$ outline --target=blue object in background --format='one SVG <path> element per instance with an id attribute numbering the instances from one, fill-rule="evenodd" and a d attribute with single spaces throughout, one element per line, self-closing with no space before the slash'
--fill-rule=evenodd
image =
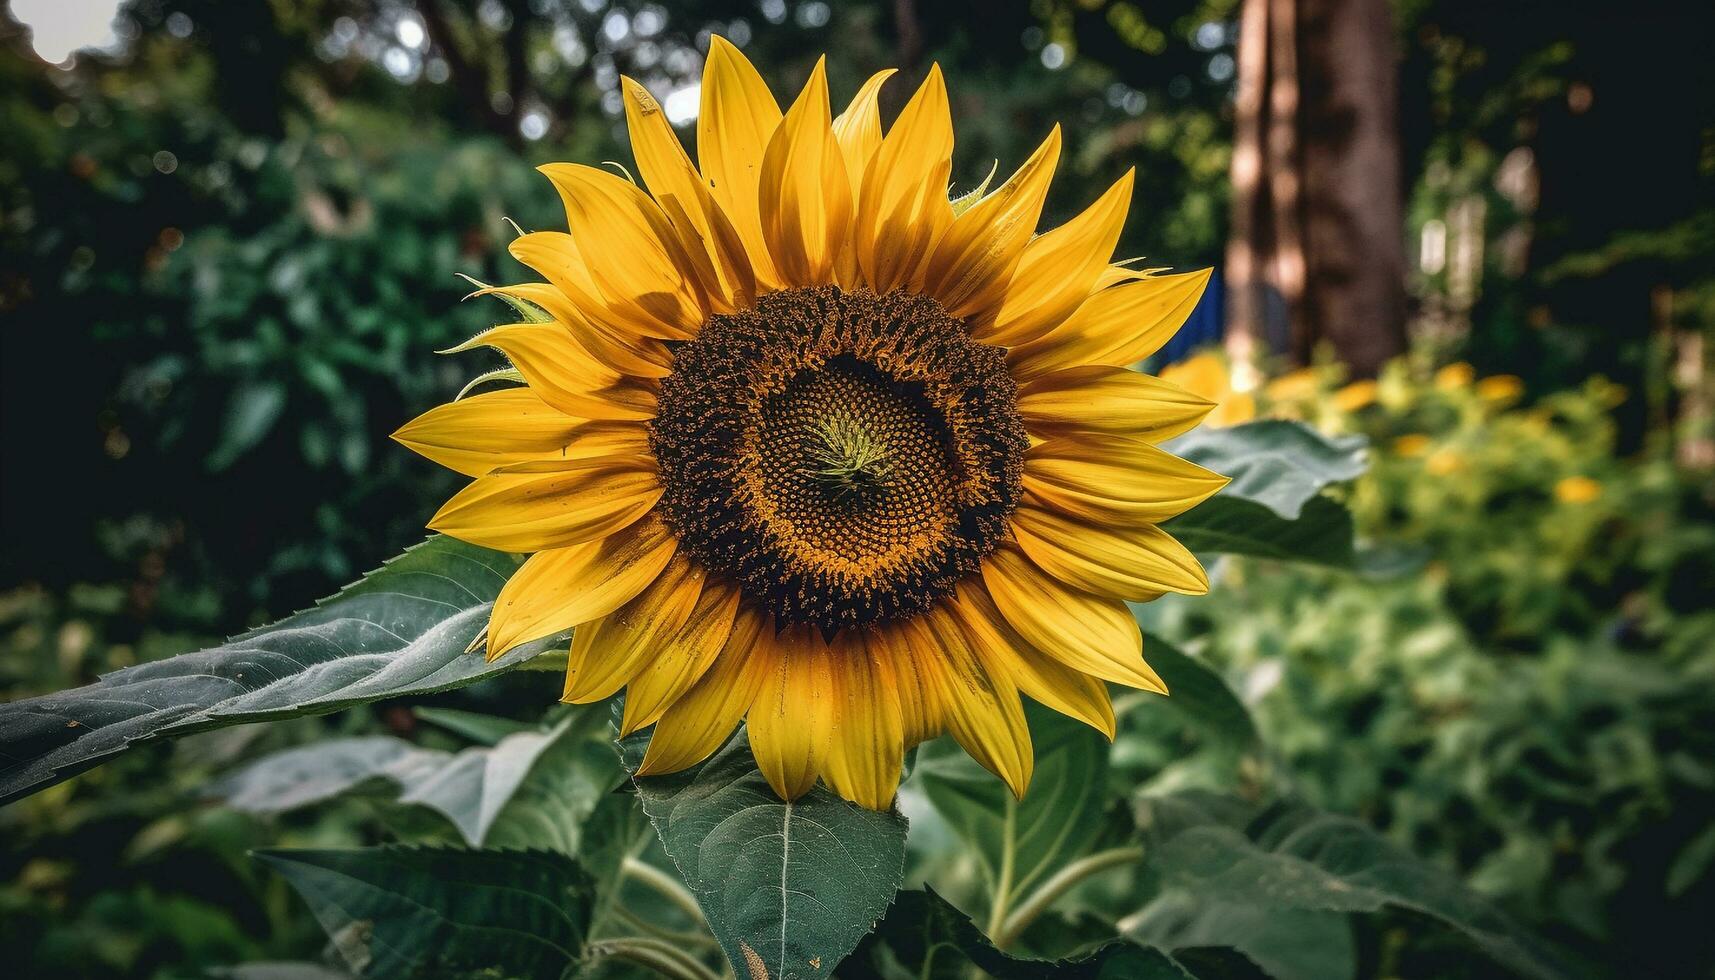
<path id="1" fill-rule="evenodd" d="M 1198 350 L 1221 343 L 1224 331 L 1224 280 L 1217 269 L 1212 273 L 1210 281 L 1198 303 L 1183 326 L 1175 335 L 1151 360 L 1152 367 L 1157 368 L 1182 360 Z"/>

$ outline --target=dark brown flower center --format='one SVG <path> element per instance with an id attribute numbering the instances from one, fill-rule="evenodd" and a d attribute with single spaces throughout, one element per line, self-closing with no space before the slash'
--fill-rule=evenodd
<path id="1" fill-rule="evenodd" d="M 686 551 L 709 570 L 738 582 L 746 596 L 787 624 L 810 624 L 830 636 L 842 627 L 865 627 L 909 617 L 943 597 L 998 544 L 1021 491 L 1022 458 L 1028 442 L 1002 349 L 970 340 L 963 324 L 928 297 L 819 287 L 771 293 L 746 312 L 712 317 L 697 338 L 677 349 L 673 373 L 662 382 L 659 413 L 650 430 L 665 492 L 660 508 Z"/>

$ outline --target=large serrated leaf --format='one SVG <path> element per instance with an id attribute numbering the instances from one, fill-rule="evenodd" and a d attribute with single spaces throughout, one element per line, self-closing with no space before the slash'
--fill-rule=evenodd
<path id="1" fill-rule="evenodd" d="M 946 736 L 921 746 L 913 780 L 941 816 L 982 860 L 991 890 L 1004 890 L 1009 901 L 1016 901 L 1060 867 L 1088 850 L 1101 820 L 1108 767 L 1108 744 L 1101 734 L 1083 724 L 1032 703 L 1027 706 L 1035 758 L 1033 781 L 1023 800 L 1016 800 L 1002 782 L 976 763 Z"/>
<path id="2" fill-rule="evenodd" d="M 1391 907 L 1421 913 L 1446 923 L 1499 963 L 1522 975 L 1549 978 L 1569 975 L 1552 951 L 1450 875 L 1420 860 L 1357 821 L 1298 806 L 1279 806 L 1252 818 L 1253 806 L 1204 794 L 1182 794 L 1138 799 L 1137 820 L 1146 833 L 1151 869 L 1167 888 L 1178 890 L 1199 901 L 1291 912 L 1372 912 Z"/>
<path id="3" fill-rule="evenodd" d="M 1270 419 L 1229 428 L 1200 428 L 1163 444 L 1164 449 L 1233 479 L 1221 495 L 1255 501 L 1289 521 L 1297 520 L 1306 503 L 1331 484 L 1355 479 L 1366 470 L 1366 440 L 1360 436 L 1327 437 L 1300 423 Z"/>
<path id="4" fill-rule="evenodd" d="M 827 977 L 884 913 L 903 875 L 906 822 L 897 812 L 879 813 L 851 804 L 819 786 L 793 803 L 779 800 L 758 771 L 742 729 L 706 762 L 676 774 L 633 779 L 644 809 L 675 866 L 696 897 L 712 931 L 740 977 L 755 977 L 759 967 L 770 980 L 803 980 Z M 626 768 L 635 772 L 647 742 L 647 733 L 638 733 L 621 742 Z"/>
<path id="5" fill-rule="evenodd" d="M 1284 518 L 1266 505 L 1223 492 L 1161 526 L 1181 543 L 1197 554 L 1234 554 L 1347 568 L 1355 565 L 1353 516 L 1343 505 L 1326 497 L 1316 496 L 1305 501 L 1297 518 Z"/>
<path id="6" fill-rule="evenodd" d="M 900 892 L 886 918 L 843 967 L 840 975 L 851 980 L 963 980 L 977 974 L 1004 980 L 1219 980 L 1231 974 L 1218 968 L 1194 971 L 1161 951 L 1129 942 L 1113 942 L 1079 958 L 1055 961 L 1025 959 L 997 950 L 967 916 L 932 890 Z"/>
<path id="7" fill-rule="evenodd" d="M 85 687 L 0 705 L 0 803 L 8 802 L 81 772 L 140 741 L 239 724 L 334 711 L 377 700 L 447 691 L 508 670 L 541 653 L 552 640 L 523 645 L 492 663 L 464 652 L 486 623 L 491 603 L 517 564 L 512 556 L 435 536 L 314 607 L 210 649 L 116 671 Z"/>
<path id="8" fill-rule="evenodd" d="M 583 954 L 594 892 L 588 875 L 570 858 L 550 852 L 488 851 L 386 846 L 351 850 L 277 850 L 257 852 L 257 857 L 283 875 L 305 900 L 352 971 L 369 978 L 495 976 L 550 979 L 564 976 Z"/>

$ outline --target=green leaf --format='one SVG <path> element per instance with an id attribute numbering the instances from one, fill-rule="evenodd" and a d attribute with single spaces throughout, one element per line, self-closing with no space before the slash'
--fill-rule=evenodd
<path id="1" fill-rule="evenodd" d="M 1298 806 L 1279 806 L 1247 821 L 1254 808 L 1218 797 L 1190 793 L 1158 798 L 1144 797 L 1137 801 L 1137 818 L 1149 841 L 1150 869 L 1167 888 L 1181 891 L 1199 901 L 1289 912 L 1372 912 L 1392 907 L 1428 915 L 1451 926 L 1497 962 L 1518 973 L 1538 978 L 1567 976 L 1553 952 L 1450 875 L 1423 862 L 1359 822 Z"/>
<path id="2" fill-rule="evenodd" d="M 1088 726 L 1030 702 L 1027 707 L 1035 758 L 1032 782 L 1023 800 L 1017 800 L 1002 782 L 975 762 L 948 737 L 921 745 L 914 781 L 935 809 L 983 862 L 993 900 L 1013 905 L 1050 874 L 1089 848 L 1101 822 L 1108 767 L 1108 744 L 1102 735 Z"/>
<path id="3" fill-rule="evenodd" d="M 480 654 L 464 652 L 484 627 L 492 601 L 517 564 L 513 557 L 437 535 L 315 607 L 207 650 L 122 669 L 88 686 L 0 705 L 0 805 L 79 773 L 141 741 L 240 724 L 328 712 L 383 699 L 430 694 L 460 687 L 514 668 L 553 645 L 553 639 L 527 644 L 488 664 Z"/>
<path id="4" fill-rule="evenodd" d="M 225 980 L 350 980 L 350 974 L 341 970 L 336 970 L 316 963 L 281 961 L 248 963 L 230 967 L 218 968 L 210 971 L 210 975 Z"/>
<path id="5" fill-rule="evenodd" d="M 331 800 L 375 780 L 386 780 L 403 787 L 429 777 L 451 759 L 450 753 L 420 748 L 404 740 L 388 736 L 367 736 L 319 742 L 264 755 L 206 786 L 205 795 L 241 812 L 266 816 L 277 815 Z"/>
<path id="6" fill-rule="evenodd" d="M 228 468 L 269 434 L 282 414 L 288 397 L 285 385 L 278 381 L 245 382 L 234 391 L 223 417 L 224 421 L 219 442 L 206 461 L 210 472 L 219 472 Z"/>
<path id="7" fill-rule="evenodd" d="M 757 770 L 742 729 L 706 762 L 676 774 L 633 779 L 639 796 L 668 856 L 696 897 L 712 931 L 739 977 L 755 976 L 751 964 L 760 965 L 773 980 L 827 977 L 882 915 L 903 875 L 906 822 L 897 812 L 879 813 L 851 804 L 819 786 L 793 803 L 779 800 Z M 641 761 L 648 733 L 637 733 L 621 742 L 626 768 L 634 772 Z"/>
<path id="8" fill-rule="evenodd" d="M 1355 479 L 1366 470 L 1366 440 L 1360 436 L 1327 437 L 1300 423 L 1271 419 L 1228 428 L 1199 428 L 1165 443 L 1162 448 L 1233 479 L 1221 495 L 1249 500 L 1264 505 L 1284 519 L 1296 521 L 1306 503 L 1331 484 Z"/>
<path id="9" fill-rule="evenodd" d="M 572 708 L 563 733 L 550 744 L 488 823 L 480 840 L 483 846 L 505 848 L 548 848 L 580 856 L 592 874 L 601 875 L 601 869 L 590 862 L 584 842 L 591 814 L 626 778 L 608 738 L 608 712 L 605 703 Z M 619 798 L 631 811 L 637 809 L 629 797 Z"/>
<path id="10" fill-rule="evenodd" d="M 1254 748 L 1260 744 L 1260 736 L 1248 709 L 1217 672 L 1202 661 L 1188 655 L 1155 634 L 1145 633 L 1144 658 L 1165 682 L 1169 692 L 1168 698 L 1150 700 L 1180 714 L 1188 724 L 1205 734 L 1241 749 Z"/>
<path id="11" fill-rule="evenodd" d="M 525 978 L 560 978 L 582 957 L 594 894 L 588 875 L 570 858 L 549 852 L 486 851 L 386 846 L 352 850 L 275 850 L 256 852 L 258 858 L 282 874 L 302 896 L 352 971 L 371 978 L 486 975 Z"/>
<path id="12" fill-rule="evenodd" d="M 931 890 L 900 892 L 886 918 L 841 969 L 841 977 L 850 980 L 873 978 L 925 980 L 966 980 L 976 970 L 998 980 L 1185 980 L 1197 976 L 1160 951 L 1127 942 L 1113 942 L 1083 957 L 1057 961 L 1034 960 L 1011 956 L 996 949 L 966 915 Z"/>
<path id="13" fill-rule="evenodd" d="M 1305 501 L 1297 518 L 1285 518 L 1263 504 L 1223 492 L 1161 526 L 1192 551 L 1201 554 L 1235 554 L 1348 568 L 1355 565 L 1353 516 L 1345 506 L 1326 497 L 1316 496 Z"/>
<path id="14" fill-rule="evenodd" d="M 550 728 L 514 732 L 492 746 L 474 746 L 455 753 L 420 748 L 402 740 L 383 736 L 333 740 L 285 750 L 259 758 L 212 784 L 208 794 L 239 810 L 262 815 L 277 814 L 326 801 L 377 779 L 396 784 L 399 803 L 424 806 L 444 816 L 471 847 L 547 848 L 577 854 L 581 825 L 603 795 L 610 793 L 621 777 L 620 768 L 604 736 L 608 714 L 604 705 L 575 709 Z"/>
<path id="15" fill-rule="evenodd" d="M 1211 947 L 1233 947 L 1275 980 L 1335 980 L 1353 977 L 1357 969 L 1357 952 L 1350 921 L 1345 914 L 1291 909 L 1270 909 L 1200 898 L 1172 889 L 1151 901 L 1142 911 L 1124 920 L 1125 936 L 1144 944 L 1173 951 Z"/>
<path id="16" fill-rule="evenodd" d="M 476 744 L 493 745 L 505 736 L 535 727 L 529 722 L 476 712 L 445 708 L 427 707 L 416 707 L 412 713 L 418 720 L 445 730 Z"/>

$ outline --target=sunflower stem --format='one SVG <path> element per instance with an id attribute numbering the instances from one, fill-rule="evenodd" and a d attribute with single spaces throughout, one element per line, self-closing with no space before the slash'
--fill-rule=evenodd
<path id="1" fill-rule="evenodd" d="M 590 957 L 612 957 L 629 961 L 649 968 L 673 980 L 719 980 L 719 975 L 698 960 L 667 943 L 644 937 L 621 937 L 591 943 L 588 948 Z"/>
<path id="2" fill-rule="evenodd" d="M 986 931 L 992 937 L 1004 926 L 1009 912 L 1014 866 L 1017 803 L 1009 795 L 1005 801 L 1003 825 L 1001 866 Z"/>
<path id="3" fill-rule="evenodd" d="M 1144 856 L 1143 848 L 1134 846 L 1110 849 L 1093 854 L 1065 866 L 1041 885 L 1006 918 L 1000 928 L 990 932 L 990 937 L 997 949 L 1004 949 L 1011 945 L 1039 916 L 1068 891 L 1088 878 L 1107 869 L 1137 862 Z"/>
<path id="4" fill-rule="evenodd" d="M 697 925 L 707 928 L 707 923 L 694 895 L 671 875 L 635 856 L 627 855 L 624 859 L 622 867 L 624 875 L 632 878 L 654 890 L 683 911 Z"/>

